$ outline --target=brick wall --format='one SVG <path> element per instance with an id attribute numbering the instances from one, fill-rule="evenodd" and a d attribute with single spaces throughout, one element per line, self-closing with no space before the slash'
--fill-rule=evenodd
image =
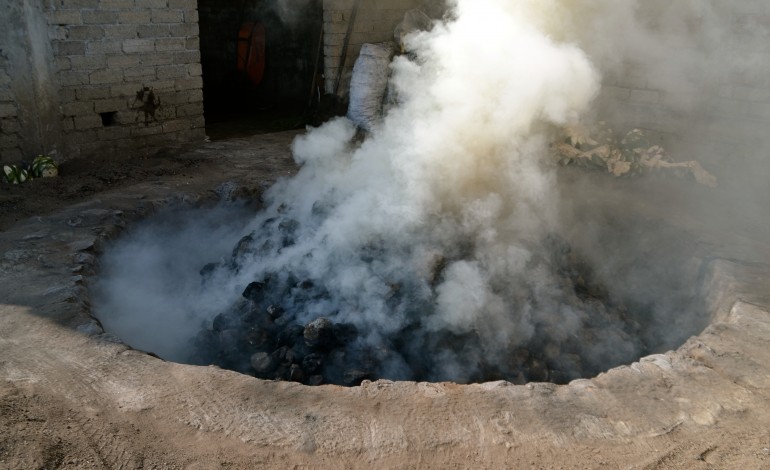
<path id="1" fill-rule="evenodd" d="M 667 133 L 672 146 L 680 145 L 687 158 L 697 158 L 713 166 L 731 172 L 738 166 L 761 169 L 768 157 L 758 154 L 770 148 L 770 44 L 770 11 L 765 3 L 752 0 L 742 0 L 728 3 L 711 0 L 706 3 L 712 7 L 713 18 L 690 19 L 691 28 L 680 32 L 685 35 L 684 49 L 671 48 L 667 59 L 675 81 L 659 78 L 660 74 L 644 69 L 645 65 L 631 63 L 623 72 L 606 76 L 600 103 L 603 113 L 612 120 L 628 127 L 644 127 Z"/>
<path id="2" fill-rule="evenodd" d="M 186 142 L 202 141 L 204 137 L 203 101 L 199 43 L 197 0 L 61 0 L 50 4 L 46 13 L 56 62 L 63 135 L 63 158 L 102 154 L 114 149 L 124 153 L 149 152 L 156 148 Z M 143 90 L 145 98 L 152 91 L 158 105 L 153 114 L 143 112 L 155 106 L 140 109 L 146 104 L 136 95 Z"/>
<path id="3" fill-rule="evenodd" d="M 8 59 L 1 49 L 0 52 L 0 164 L 5 163 L 9 163 L 21 159 L 23 155 L 22 148 L 22 140 L 19 133 L 20 129 L 17 108 L 14 95 L 11 89 L 11 78 L 8 72 Z"/>
<path id="4" fill-rule="evenodd" d="M 395 27 L 402 21 L 407 10 L 421 6 L 421 0 L 390 0 L 386 1 L 370 0 L 361 0 L 350 38 L 343 72 L 340 80 L 339 95 L 346 95 L 349 84 L 353 66 L 363 44 L 393 41 Z M 324 14 L 324 66 L 325 88 L 326 93 L 333 93 L 341 59 L 344 39 L 348 28 L 349 21 L 355 0 L 323 0 Z"/>
<path id="5" fill-rule="evenodd" d="M 151 153 L 161 148 L 186 143 L 201 142 L 205 138 L 198 24 L 197 0 L 50 0 L 39 2 L 0 0 L 0 10 L 6 14 L 0 36 L 0 161 L 9 162 L 31 158 L 40 153 L 54 154 L 60 160 L 92 156 L 118 158 Z M 148 96 L 152 92 L 155 107 L 138 98 Z"/>

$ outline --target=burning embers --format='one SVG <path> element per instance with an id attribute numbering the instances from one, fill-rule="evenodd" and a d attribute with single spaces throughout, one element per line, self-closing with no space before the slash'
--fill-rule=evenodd
<path id="1" fill-rule="evenodd" d="M 366 314 L 344 315 L 345 306 L 322 278 L 303 278 L 288 270 L 270 271 L 246 286 L 241 299 L 203 328 L 194 340 L 196 352 L 191 362 L 198 364 L 214 364 L 265 379 L 294 381 L 310 385 L 331 384 L 354 386 L 367 379 L 474 382 L 505 380 L 520 384 L 532 381 L 568 382 L 573 379 L 593 375 L 608 368 L 636 358 L 649 349 L 640 338 L 640 326 L 619 299 L 615 299 L 595 278 L 590 267 L 578 257 L 563 239 L 550 235 L 530 261 L 534 276 L 541 278 L 517 294 L 528 298 L 508 306 L 512 319 L 526 313 L 518 310 L 538 305 L 533 287 L 545 277 L 537 271 L 547 268 L 549 276 L 558 281 L 559 298 L 539 306 L 571 311 L 573 316 L 531 314 L 534 331 L 523 341 L 513 332 L 499 332 L 498 336 L 511 338 L 504 342 L 485 339 L 490 333 L 474 330 L 460 331 L 432 326 L 436 308 L 437 287 L 446 282 L 447 268 L 459 261 L 434 255 L 428 269 L 415 275 L 401 273 L 398 282 L 384 282 L 388 288 L 379 299 L 389 309 L 394 328 L 375 328 L 360 319 Z M 200 271 L 205 285 L 213 276 L 240 271 L 252 256 L 278 256 L 281 251 L 294 246 L 293 235 L 300 224 L 286 217 L 269 218 L 258 231 L 241 239 L 229 260 L 207 265 Z M 357 251 L 360 261 L 372 267 L 381 262 L 375 255 L 387 253 L 388 249 L 368 243 Z"/>

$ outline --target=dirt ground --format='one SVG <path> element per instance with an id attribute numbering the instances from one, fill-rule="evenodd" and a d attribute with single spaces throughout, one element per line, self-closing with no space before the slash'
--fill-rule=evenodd
<path id="1" fill-rule="evenodd" d="M 66 161 L 60 165 L 60 177 L 33 180 L 19 185 L 0 184 L 0 231 L 17 222 L 33 216 L 46 215 L 62 207 L 80 202 L 106 191 L 132 185 L 141 182 L 169 176 L 188 177 L 193 174 L 204 175 L 207 169 L 213 167 L 202 160 L 190 158 L 184 159 L 177 158 L 180 151 L 166 152 L 149 157 L 138 157 L 125 160 L 111 159 L 104 160 L 82 159 Z"/>
<path id="2" fill-rule="evenodd" d="M 288 150 L 294 132 L 209 143 L 200 148 L 143 159 L 102 163 L 75 161 L 63 163 L 60 177 L 17 186 L 0 185 L 0 469 L 62 469 L 445 468 L 633 468 L 770 469 L 770 296 L 770 270 L 758 261 L 768 253 L 765 241 L 749 242 L 736 249 L 715 246 L 706 288 L 714 313 L 712 325 L 680 348 L 567 385 L 535 384 L 516 386 L 503 382 L 466 386 L 421 383 L 365 382 L 359 387 L 306 387 L 298 384 L 263 381 L 213 367 L 196 367 L 166 362 L 131 349 L 101 331 L 88 314 L 87 280 L 98 268 L 99 243 L 154 206 L 176 198 L 216 198 L 221 183 L 238 182 L 241 195 L 255 197 L 275 179 L 295 172 Z M 654 200 L 643 210 L 659 210 Z"/>

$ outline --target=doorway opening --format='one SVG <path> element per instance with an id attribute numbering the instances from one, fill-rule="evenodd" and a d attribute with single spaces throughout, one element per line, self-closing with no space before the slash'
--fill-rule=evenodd
<path id="1" fill-rule="evenodd" d="M 317 103 L 322 92 L 323 46 L 323 10 L 321 0 L 199 0 L 200 47 L 203 76 L 204 109 L 207 135 L 213 140 L 239 137 L 298 128 L 305 125 L 310 111 Z"/>

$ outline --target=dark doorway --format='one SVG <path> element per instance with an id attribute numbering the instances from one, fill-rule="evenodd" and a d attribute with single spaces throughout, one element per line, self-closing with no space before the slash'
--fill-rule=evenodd
<path id="1" fill-rule="evenodd" d="M 199 0 L 200 41 L 205 115 L 207 135 L 213 139 L 244 136 L 290 129 L 304 126 L 310 107 L 316 102 L 321 81 L 318 76 L 322 66 L 322 38 L 323 12 L 321 0 Z"/>

